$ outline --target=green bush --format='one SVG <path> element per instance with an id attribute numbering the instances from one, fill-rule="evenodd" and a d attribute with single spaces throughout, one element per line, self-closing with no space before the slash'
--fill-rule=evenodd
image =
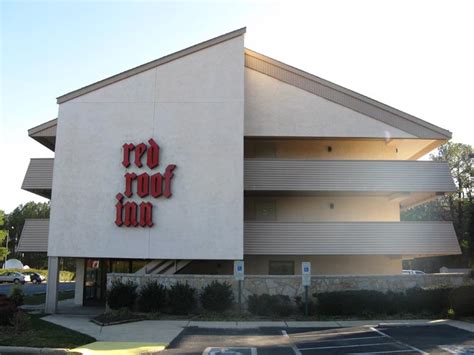
<path id="1" fill-rule="evenodd" d="M 168 296 L 170 309 L 172 314 L 183 315 L 188 314 L 195 308 L 196 304 L 196 289 L 191 287 L 187 284 L 180 283 L 178 282 L 170 287 L 168 291 Z"/>
<path id="2" fill-rule="evenodd" d="M 117 309 L 126 308 L 131 310 L 133 308 L 135 301 L 137 297 L 137 285 L 130 281 L 124 283 L 120 280 L 113 280 L 111 288 L 107 292 L 107 302 L 108 306 L 112 309 Z"/>
<path id="3" fill-rule="evenodd" d="M 438 315 L 445 314 L 449 306 L 449 300 L 450 288 L 438 288 L 430 289 L 412 288 L 402 292 L 394 292 L 390 291 L 386 293 L 369 290 L 342 291 L 322 293 L 313 295 L 318 299 L 317 313 L 323 315 L 360 316 L 383 315 L 381 314 L 390 315 L 406 313 L 428 315 Z"/>
<path id="4" fill-rule="evenodd" d="M 456 317 L 463 316 L 474 316 L 474 286 L 462 286 L 452 290 L 449 296 L 450 305 L 453 310 Z"/>
<path id="5" fill-rule="evenodd" d="M 17 311 L 17 307 L 13 301 L 9 299 L 6 295 L 2 294 L 0 294 L 0 326 L 11 325 L 11 320 L 12 322 L 13 317 Z"/>
<path id="6" fill-rule="evenodd" d="M 231 308 L 233 304 L 234 298 L 232 290 L 232 286 L 228 282 L 221 283 L 217 281 L 213 281 L 213 282 L 205 287 L 200 294 L 200 298 L 201 304 L 204 309 L 209 311 L 222 312 Z"/>
<path id="7" fill-rule="evenodd" d="M 145 312 L 156 312 L 161 311 L 165 307 L 166 303 L 166 298 L 167 290 L 165 286 L 159 284 L 155 281 L 150 281 L 141 288 L 139 293 L 138 300 L 138 307 L 140 311 Z"/>
<path id="8" fill-rule="evenodd" d="M 308 302 L 308 315 L 316 315 L 317 313 L 317 299 L 313 298 L 314 297 L 309 297 Z M 295 300 L 295 301 L 297 309 L 301 314 L 305 314 L 305 302 L 303 297 L 297 296 L 296 295 Z"/>
<path id="9" fill-rule="evenodd" d="M 287 316 L 291 315 L 294 311 L 294 307 L 289 297 L 285 295 L 271 295 L 267 294 L 255 295 L 256 294 L 249 296 L 248 301 L 248 309 L 250 313 L 261 316 Z"/>
<path id="10" fill-rule="evenodd" d="M 436 288 L 430 289 L 412 288 L 407 290 L 402 298 L 403 303 L 399 313 L 402 311 L 414 314 L 430 314 L 439 315 L 447 312 L 449 304 L 449 295 L 452 289 L 448 288 Z"/>
<path id="11" fill-rule="evenodd" d="M 13 287 L 13 288 L 9 297 L 11 301 L 13 301 L 17 307 L 23 305 L 24 301 L 24 294 L 23 290 L 19 287 Z"/>

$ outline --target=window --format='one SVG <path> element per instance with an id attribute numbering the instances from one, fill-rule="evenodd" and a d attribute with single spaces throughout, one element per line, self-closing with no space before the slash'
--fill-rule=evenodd
<path id="1" fill-rule="evenodd" d="M 269 275 L 294 275 L 294 261 L 287 261 L 284 260 L 280 261 L 269 261 Z"/>

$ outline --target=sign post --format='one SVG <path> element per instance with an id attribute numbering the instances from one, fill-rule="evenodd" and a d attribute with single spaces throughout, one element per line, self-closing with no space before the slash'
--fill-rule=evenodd
<path id="1" fill-rule="evenodd" d="M 234 277 L 238 282 L 238 297 L 239 311 L 242 312 L 242 283 L 244 279 L 244 261 L 240 260 L 236 260 L 235 262 L 234 260 Z"/>
<path id="2" fill-rule="evenodd" d="M 308 293 L 309 287 L 311 284 L 311 263 L 309 262 L 302 262 L 302 285 L 304 286 L 305 292 L 305 316 L 308 316 Z"/>

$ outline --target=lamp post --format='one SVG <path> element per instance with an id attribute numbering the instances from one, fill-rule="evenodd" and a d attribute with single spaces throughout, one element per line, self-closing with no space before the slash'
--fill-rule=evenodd
<path id="1" fill-rule="evenodd" d="M 7 268 L 5 267 L 8 256 L 9 248 L 9 241 L 10 233 L 10 229 L 13 230 L 15 229 L 14 226 L 10 226 L 12 227 L 9 229 L 7 229 L 6 245 L 7 253 L 5 256 L 4 265 L 4 266 L 2 267 Z"/>

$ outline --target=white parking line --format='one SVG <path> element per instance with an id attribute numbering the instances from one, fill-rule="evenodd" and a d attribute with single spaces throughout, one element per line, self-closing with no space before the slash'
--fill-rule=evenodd
<path id="1" fill-rule="evenodd" d="M 364 355 L 381 354 L 397 353 L 401 353 L 412 352 L 414 351 L 410 349 L 411 350 L 395 350 L 389 351 L 371 352 L 366 352 L 350 353 L 347 355 Z"/>
<path id="2" fill-rule="evenodd" d="M 363 344 L 349 345 L 333 346 L 319 347 L 303 348 L 299 348 L 300 351 L 315 350 L 338 349 L 336 348 L 346 348 L 365 347 L 386 345 L 397 344 L 397 342 L 384 342 L 382 343 L 377 343 Z"/>
<path id="3" fill-rule="evenodd" d="M 397 343 L 410 349 L 413 351 L 417 352 L 424 355 L 429 355 L 429 353 L 423 351 L 417 348 L 406 343 L 400 341 L 384 333 L 379 330 L 374 328 L 375 327 L 370 327 L 371 330 L 374 331 L 383 336 L 389 338 L 393 340 Z"/>
<path id="4" fill-rule="evenodd" d="M 381 338 L 385 338 L 385 337 L 378 335 L 380 336 L 362 337 L 344 338 L 342 339 L 336 338 L 325 340 L 317 340 L 315 341 L 309 340 L 309 342 L 314 343 L 333 342 L 349 341 L 360 340 L 372 339 Z"/>
<path id="5" fill-rule="evenodd" d="M 346 332 L 342 332 L 322 333 L 317 334 L 311 333 L 307 333 L 293 334 L 290 336 L 295 337 L 311 337 L 309 336 L 316 337 L 314 336 L 319 337 L 330 335 L 345 335 L 350 334 L 367 333 L 371 333 L 367 330 L 362 330 L 360 331 Z"/>
<path id="6" fill-rule="evenodd" d="M 289 344 L 293 351 L 294 351 L 295 355 L 302 355 L 301 353 L 294 343 L 290 340 L 289 339 Z M 286 331 L 287 330 L 283 330 L 281 331 L 283 336 L 289 338 L 289 336 Z"/>

